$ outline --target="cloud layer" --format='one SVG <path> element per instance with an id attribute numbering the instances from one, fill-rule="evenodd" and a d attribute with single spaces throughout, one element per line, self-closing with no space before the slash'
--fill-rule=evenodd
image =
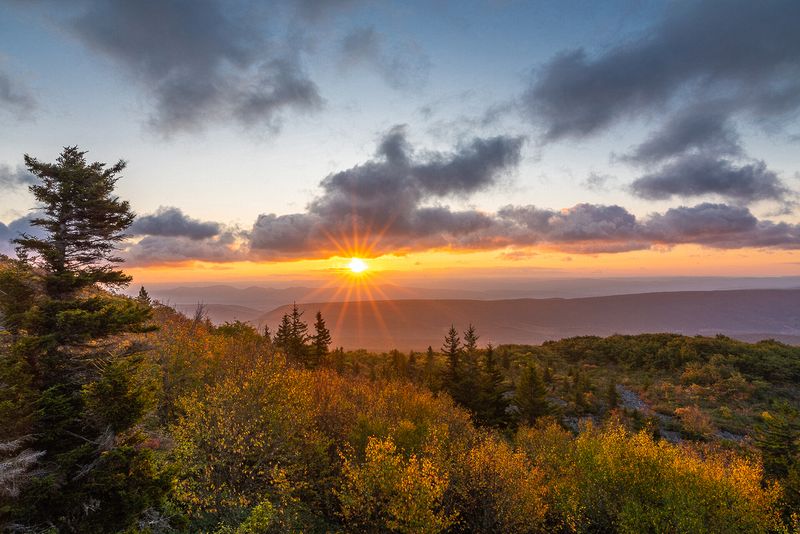
<path id="1" fill-rule="evenodd" d="M 423 242 L 432 247 L 445 245 L 449 240 L 474 232 L 491 224 L 490 218 L 476 211 L 457 211 L 434 203 L 449 198 L 466 196 L 494 185 L 503 174 L 515 168 L 519 161 L 523 139 L 507 137 L 478 138 L 459 146 L 451 153 L 428 152 L 420 155 L 409 145 L 404 127 L 395 127 L 383 137 L 373 159 L 347 170 L 327 176 L 321 183 L 322 194 L 310 203 L 305 213 L 285 215 L 261 215 L 255 223 L 250 234 L 250 247 L 253 252 L 268 257 L 306 256 L 310 250 L 317 250 L 321 254 L 337 252 L 339 247 L 354 247 L 353 232 L 370 241 L 380 234 L 380 242 L 358 243 L 357 247 L 379 247 L 382 252 L 408 250 Z"/>
<path id="2" fill-rule="evenodd" d="M 91 50 L 101 53 L 125 71 L 151 94 L 154 104 L 150 124 L 164 134 L 201 129 L 210 121 L 227 122 L 233 121 L 246 126 L 277 129 L 286 110 L 307 111 L 317 109 L 322 103 L 317 86 L 304 72 L 298 54 L 290 44 L 268 39 L 261 10 L 250 9 L 248 4 L 231 4 L 215 0 L 145 0 L 134 2 L 123 0 L 91 0 L 81 13 L 65 23 L 70 31 Z"/>
<path id="3" fill-rule="evenodd" d="M 723 102 L 731 114 L 749 113 L 759 117 L 777 117 L 797 109 L 800 104 L 800 34 L 797 30 L 797 22 L 800 18 L 800 4 L 791 0 L 759 2 L 736 0 L 722 3 L 714 2 L 683 3 L 670 6 L 664 19 L 644 36 L 593 56 L 581 48 L 562 52 L 543 67 L 524 95 L 523 103 L 532 120 L 543 126 L 544 140 L 553 141 L 568 137 L 578 138 L 596 134 L 620 120 L 652 115 L 668 109 L 677 97 L 698 102 Z"/>

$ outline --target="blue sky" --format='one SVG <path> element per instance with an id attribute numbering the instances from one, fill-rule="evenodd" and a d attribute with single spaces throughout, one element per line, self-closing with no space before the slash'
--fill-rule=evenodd
<path id="1" fill-rule="evenodd" d="M 0 222 L 8 225 L 25 215 L 32 202 L 17 171 L 24 152 L 52 161 L 62 146 L 78 144 L 93 160 L 130 162 L 118 189 L 139 214 L 155 216 L 175 207 L 186 220 L 218 222 L 221 231 L 206 244 L 190 235 L 142 234 L 154 248 L 130 252 L 145 264 L 151 252 L 183 247 L 184 255 L 173 258 L 227 261 L 325 256 L 316 227 L 335 225 L 338 188 L 320 186 L 325 177 L 344 172 L 341 182 L 366 189 L 389 180 L 402 191 L 415 190 L 406 211 L 392 214 L 386 243 L 374 253 L 452 248 L 508 249 L 543 246 L 572 253 L 613 253 L 662 245 L 794 249 L 800 246 L 796 199 L 799 184 L 800 39 L 789 30 L 800 25 L 796 2 L 712 2 L 375 2 L 363 1 L 239 2 L 7 1 L 0 2 L 0 165 Z M 419 181 L 438 163 L 436 180 L 456 180 L 450 171 L 467 161 L 478 167 L 495 158 L 468 186 L 440 188 Z M 400 125 L 410 163 L 401 168 L 385 164 L 378 147 Z M 702 235 L 664 223 L 694 216 L 714 227 Z M 362 225 L 381 200 L 373 196 L 350 215 Z M 480 150 L 475 140 L 503 139 L 503 154 Z M 655 157 L 635 154 L 651 137 L 659 148 Z M 216 245 L 235 254 L 207 254 Z M 716 48 L 714 37 L 730 48 L 730 54 Z M 500 213 L 508 205 L 532 210 Z M 623 207 L 622 219 L 607 207 Z M 376 175 L 363 175 L 370 162 Z"/>

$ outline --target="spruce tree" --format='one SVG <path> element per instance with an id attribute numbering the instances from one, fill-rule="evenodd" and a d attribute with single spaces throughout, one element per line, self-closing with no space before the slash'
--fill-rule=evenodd
<path id="1" fill-rule="evenodd" d="M 508 402 L 505 396 L 506 389 L 504 385 L 504 377 L 498 365 L 493 346 L 489 344 L 486 349 L 483 361 L 483 380 L 480 389 L 480 408 L 478 412 L 479 420 L 482 424 L 493 426 L 503 426 L 507 421 L 507 414 Z"/>
<path id="2" fill-rule="evenodd" d="M 307 358 L 308 354 L 306 343 L 309 339 L 308 332 L 308 325 L 301 319 L 305 311 L 301 311 L 295 302 L 290 313 L 290 327 L 288 343 L 286 349 L 289 355 L 308 366 Z"/>
<path id="3" fill-rule="evenodd" d="M 519 410 L 522 423 L 531 424 L 537 419 L 549 413 L 549 406 L 546 399 L 547 389 L 538 368 L 534 365 L 527 365 L 523 369 L 518 382 L 515 393 L 514 401 Z"/>
<path id="4" fill-rule="evenodd" d="M 331 341 L 331 336 L 320 310 L 315 315 L 315 322 L 314 326 L 315 332 L 311 339 L 312 346 L 311 349 L 313 357 L 310 361 L 311 366 L 315 367 L 321 364 L 329 353 L 329 348 Z"/>
<path id="5" fill-rule="evenodd" d="M 451 325 L 442 347 L 442 352 L 445 356 L 447 361 L 447 366 L 444 379 L 444 387 L 456 401 L 460 401 L 461 369 L 461 364 L 460 360 L 461 354 L 461 342 L 457 330 Z"/>
<path id="6" fill-rule="evenodd" d="M 112 166 L 86 162 L 85 153 L 74 147 L 66 147 L 55 163 L 44 163 L 26 154 L 26 167 L 39 181 L 29 188 L 38 203 L 32 225 L 43 230 L 43 237 L 24 234 L 15 240 L 20 261 L 0 277 L 0 314 L 13 339 L 9 356 L 2 365 L 12 365 L 26 374 L 26 391 L 35 410 L 20 409 L 19 416 L 29 423 L 29 447 L 42 453 L 37 481 L 29 491 L 23 490 L 11 514 L 19 525 L 50 525 L 61 530 L 98 531 L 125 529 L 144 508 L 156 505 L 164 488 L 147 449 L 139 447 L 141 439 L 132 429 L 147 409 L 143 392 L 131 378 L 139 361 L 139 347 L 114 336 L 149 330 L 150 304 L 102 291 L 126 286 L 131 278 L 115 266 L 122 261 L 115 253 L 134 217 L 128 204 L 114 195 L 114 187 L 125 164 L 122 160 Z M 9 297 L 24 294 L 25 300 L 12 301 Z"/>
<path id="7" fill-rule="evenodd" d="M 287 313 L 282 316 L 281 322 L 277 328 L 274 340 L 274 345 L 285 353 L 287 353 L 290 348 L 290 342 L 292 326 L 289 314 Z"/>
<path id="8" fill-rule="evenodd" d="M 457 395 L 463 405 L 474 412 L 479 412 L 481 408 L 481 400 L 480 395 L 476 394 L 480 389 L 482 381 L 482 373 L 478 363 L 478 351 L 477 342 L 479 337 L 474 326 L 470 323 L 468 328 L 464 333 L 463 353 L 461 380 L 459 386 L 461 390 Z"/>
<path id="9" fill-rule="evenodd" d="M 137 298 L 137 300 L 144 305 L 149 306 L 153 303 L 149 295 L 149 294 L 144 287 L 145 286 L 141 286 Z"/>

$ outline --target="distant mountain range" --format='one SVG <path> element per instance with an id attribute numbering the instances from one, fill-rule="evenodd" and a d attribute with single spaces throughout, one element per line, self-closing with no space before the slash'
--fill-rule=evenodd
<path id="1" fill-rule="evenodd" d="M 266 312 L 290 303 L 333 302 L 368 300 L 423 300 L 436 299 L 500 300 L 516 298 L 573 298 L 661 292 L 756 289 L 800 289 L 800 277 L 645 277 L 641 278 L 527 279 L 522 278 L 468 279 L 436 280 L 437 287 L 404 286 L 386 283 L 373 286 L 369 293 L 356 291 L 349 292 L 338 287 L 316 287 L 296 286 L 277 288 L 259 286 L 241 287 L 222 285 L 169 287 L 155 285 L 147 288 L 153 297 L 185 313 L 192 314 L 198 303 L 203 303 L 211 320 L 216 323 L 237 320 L 254 322 Z M 139 290 L 137 285 L 130 288 L 134 295 Z"/>
<path id="2" fill-rule="evenodd" d="M 652 332 L 671 332 L 689 335 L 724 335 L 749 341 L 772 338 L 800 345 L 800 289 L 788 290 L 752 290 L 665 292 L 581 298 L 480 300 L 462 299 L 415 299 L 362 302 L 320 302 L 299 304 L 310 324 L 317 309 L 325 316 L 337 347 L 383 350 L 391 348 L 423 350 L 430 345 L 438 349 L 447 330 L 453 323 L 461 332 L 472 322 L 481 334 L 481 343 L 540 343 L 547 340 L 582 335 L 634 334 Z M 252 322 L 259 325 L 268 324 L 273 330 L 291 306 L 285 305 L 254 318 Z"/>

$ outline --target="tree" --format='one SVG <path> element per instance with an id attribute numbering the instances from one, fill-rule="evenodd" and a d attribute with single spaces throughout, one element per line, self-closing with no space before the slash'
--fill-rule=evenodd
<path id="1" fill-rule="evenodd" d="M 504 385 L 504 377 L 498 365 L 493 346 L 489 343 L 484 354 L 482 381 L 480 389 L 480 406 L 478 412 L 478 419 L 481 424 L 493 426 L 503 426 L 507 420 L 507 414 L 508 402 L 505 396 L 506 389 Z"/>
<path id="2" fill-rule="evenodd" d="M 34 413 L 21 409 L 18 416 L 29 422 L 30 449 L 43 452 L 36 489 L 22 490 L 12 513 L 17 524 L 46 524 L 72 531 L 105 531 L 131 524 L 142 510 L 157 503 L 166 488 L 151 459 L 150 449 L 140 446 L 143 437 L 131 430 L 147 409 L 146 392 L 135 379 L 140 362 L 138 345 L 117 342 L 114 335 L 147 331 L 151 310 L 147 303 L 101 291 L 126 286 L 131 278 L 114 266 L 123 260 L 114 254 L 134 218 L 128 203 L 114 195 L 114 187 L 125 164 L 122 160 L 109 168 L 100 162 L 88 163 L 78 147 L 66 147 L 55 163 L 44 163 L 25 155 L 26 168 L 40 181 L 29 187 L 38 203 L 37 215 L 30 223 L 44 231 L 41 237 L 25 234 L 16 239 L 19 263 L 5 268 L 0 280 L 0 314 L 13 338 L 9 358 L 2 358 L 4 366 L 14 366 L 24 377 L 29 399 L 36 408 Z"/>
<path id="3" fill-rule="evenodd" d="M 463 344 L 464 352 L 468 354 L 474 354 L 477 350 L 477 342 L 480 336 L 478 336 L 475 327 L 470 323 L 467 330 L 464 333 L 464 342 Z"/>
<path id="4" fill-rule="evenodd" d="M 149 294 L 144 287 L 145 286 L 141 286 L 137 298 L 137 300 L 144 305 L 149 306 L 153 303 L 149 295 Z"/>
<path id="5" fill-rule="evenodd" d="M 538 418 L 549 414 L 549 406 L 546 399 L 547 389 L 538 368 L 534 365 L 527 365 L 523 369 L 518 382 L 515 393 L 515 403 L 519 410 L 521 418 L 524 423 L 531 424 Z"/>
<path id="6" fill-rule="evenodd" d="M 459 400 L 459 388 L 461 380 L 461 365 L 460 358 L 462 349 L 460 339 L 457 331 L 453 325 L 451 325 L 442 347 L 442 351 L 445 356 L 447 361 L 447 365 L 444 383 L 445 388 L 451 395 L 454 399 Z"/>
<path id="7" fill-rule="evenodd" d="M 291 319 L 288 313 L 282 316 L 281 322 L 277 328 L 274 340 L 276 347 L 287 353 L 289 349 L 292 328 Z"/>
<path id="8" fill-rule="evenodd" d="M 320 310 L 315 315 L 315 325 L 314 323 L 315 333 L 311 338 L 313 359 L 311 367 L 315 367 L 319 365 L 329 353 L 329 348 L 331 341 L 331 336 Z"/>
<path id="9" fill-rule="evenodd" d="M 65 298 L 84 288 L 99 284 L 112 287 L 124 287 L 132 278 L 111 266 L 123 260 L 114 255 L 118 243 L 127 237 L 124 232 L 132 223 L 135 217 L 127 201 L 122 201 L 112 194 L 119 174 L 127 164 L 121 160 L 107 169 L 103 163 L 87 163 L 83 152 L 74 147 L 66 147 L 55 163 L 43 163 L 28 155 L 24 156 L 27 169 L 42 181 L 28 187 L 40 204 L 38 210 L 41 214 L 31 220 L 31 225 L 42 229 L 47 236 L 41 238 L 26 234 L 14 240 L 19 258 L 46 271 L 47 293 L 51 298 Z"/>
<path id="10" fill-rule="evenodd" d="M 301 319 L 305 311 L 300 311 L 295 301 L 289 317 L 290 321 L 290 333 L 286 349 L 289 355 L 306 364 L 307 364 L 307 351 L 306 343 L 308 340 L 308 325 Z"/>

